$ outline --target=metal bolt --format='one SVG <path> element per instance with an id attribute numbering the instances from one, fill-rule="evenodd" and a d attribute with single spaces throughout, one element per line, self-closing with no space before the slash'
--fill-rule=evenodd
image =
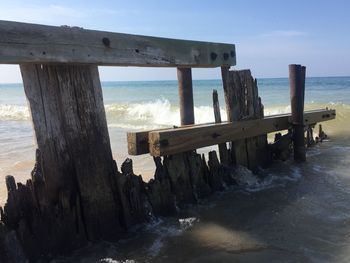
<path id="1" fill-rule="evenodd" d="M 107 47 L 110 47 L 110 42 L 109 38 L 104 37 L 102 40 L 103 44 Z"/>

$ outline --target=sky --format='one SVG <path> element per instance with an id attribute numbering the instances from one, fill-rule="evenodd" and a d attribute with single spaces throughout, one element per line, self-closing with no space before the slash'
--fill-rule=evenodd
<path id="1" fill-rule="evenodd" d="M 29 1 L 21 0 L 0 0 L 0 20 L 6 20 L 59 26 L 66 25 L 106 31 L 174 38 L 236 44 L 237 64 L 234 68 L 239 69 L 250 68 L 254 77 L 258 78 L 275 77 L 286 77 L 288 73 L 288 64 L 301 64 L 307 66 L 307 76 L 350 76 L 350 1 L 334 0 L 296 0 L 292 1 L 272 0 L 190 0 L 162 1 L 150 0 L 144 1 L 120 0 L 108 1 L 103 0 L 95 1 L 87 0 L 83 1 L 65 0 L 60 1 L 44 0 L 33 0 Z M 161 80 L 176 79 L 176 69 L 169 68 L 100 67 L 100 76 L 102 81 L 135 80 Z M 0 83 L 21 82 L 21 76 L 17 65 L 0 65 Z M 193 79 L 215 79 L 220 78 L 220 69 L 193 69 Z"/>

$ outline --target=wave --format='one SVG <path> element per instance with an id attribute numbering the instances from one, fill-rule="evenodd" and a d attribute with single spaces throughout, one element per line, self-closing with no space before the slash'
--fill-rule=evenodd
<path id="1" fill-rule="evenodd" d="M 11 120 L 19 121 L 28 120 L 30 119 L 30 115 L 28 107 L 24 105 L 16 105 L 0 104 L 0 120 L 4 121 Z"/>
<path id="2" fill-rule="evenodd" d="M 173 105 L 165 99 L 148 102 L 127 104 L 111 104 L 105 106 L 107 118 L 110 127 L 115 127 L 137 129 L 148 129 L 178 126 L 180 125 L 180 118 L 179 107 Z M 194 108 L 195 116 L 195 122 L 198 123 L 214 122 L 213 108 L 209 106 L 197 106 Z M 226 114 L 223 108 L 220 110 L 224 121 L 226 118 Z"/>
<path id="3" fill-rule="evenodd" d="M 176 126 L 180 125 L 180 118 L 179 107 L 170 103 L 167 99 L 159 99 L 157 100 L 139 103 L 120 103 L 109 104 L 105 105 L 107 120 L 109 127 L 129 129 L 152 129 Z M 337 110 L 337 119 L 323 124 L 327 131 L 345 134 L 350 132 L 350 105 L 331 102 L 327 104 L 313 103 L 304 105 L 306 110 L 329 107 Z M 27 105 L 18 105 L 0 104 L 0 121 L 30 121 L 30 113 Z M 195 123 L 203 123 L 214 122 L 213 107 L 209 106 L 195 106 Z M 290 112 L 290 105 L 281 105 L 264 108 L 265 116 L 270 115 L 286 113 Z M 225 110 L 221 107 L 221 114 L 223 122 L 227 119 Z"/>

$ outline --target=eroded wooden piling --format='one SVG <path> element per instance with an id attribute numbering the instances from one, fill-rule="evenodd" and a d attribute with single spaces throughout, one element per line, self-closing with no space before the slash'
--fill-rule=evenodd
<path id="1" fill-rule="evenodd" d="M 262 119 L 264 115 L 263 109 L 264 110 L 260 97 L 258 96 L 258 92 L 256 80 L 252 76 L 250 70 L 243 70 L 237 71 L 235 70 L 229 71 L 225 68 L 222 68 L 222 72 L 226 105 L 227 116 L 229 121 L 234 122 L 243 120 Z M 268 162 L 269 155 L 266 151 L 267 147 L 267 139 L 266 135 L 262 135 L 253 138 L 237 140 L 231 143 L 231 147 L 233 163 L 245 166 L 253 170 L 259 166 L 264 165 Z"/>

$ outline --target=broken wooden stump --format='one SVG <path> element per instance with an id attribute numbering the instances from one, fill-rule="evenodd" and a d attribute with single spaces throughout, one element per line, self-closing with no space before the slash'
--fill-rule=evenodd
<path id="1" fill-rule="evenodd" d="M 122 209 L 123 213 L 122 212 L 123 217 L 122 224 L 127 228 L 136 224 L 147 222 L 151 214 L 151 208 L 148 201 L 146 195 L 145 184 L 140 174 L 139 176 L 134 174 L 133 169 L 132 160 L 128 158 L 123 163 L 121 168 L 122 173 L 117 173 L 117 183 L 119 190 Z"/>
<path id="2" fill-rule="evenodd" d="M 230 71 L 224 68 L 222 71 L 224 86 L 225 97 L 228 120 L 233 122 L 241 120 L 256 119 L 264 118 L 264 109 L 258 94 L 257 82 L 251 75 L 250 70 Z M 261 135 L 256 137 L 245 139 L 237 140 L 231 143 L 231 147 L 233 163 L 245 166 L 252 170 L 256 169 L 257 167 L 266 165 L 268 161 L 265 157 L 270 155 L 266 154 L 267 146 L 267 135 Z"/>
<path id="3" fill-rule="evenodd" d="M 172 191 L 170 179 L 160 157 L 155 157 L 154 160 L 156 168 L 154 179 L 152 179 L 147 183 L 146 188 L 146 193 L 149 201 L 152 207 L 152 213 L 156 216 L 168 216 L 176 214 L 176 207 L 175 196 Z"/>
<path id="4" fill-rule="evenodd" d="M 292 149 L 292 136 L 291 131 L 286 134 L 282 135 L 281 133 L 277 133 L 275 134 L 274 143 L 270 144 L 269 145 L 270 152 L 272 156 L 272 159 L 286 161 L 290 156 Z"/>

